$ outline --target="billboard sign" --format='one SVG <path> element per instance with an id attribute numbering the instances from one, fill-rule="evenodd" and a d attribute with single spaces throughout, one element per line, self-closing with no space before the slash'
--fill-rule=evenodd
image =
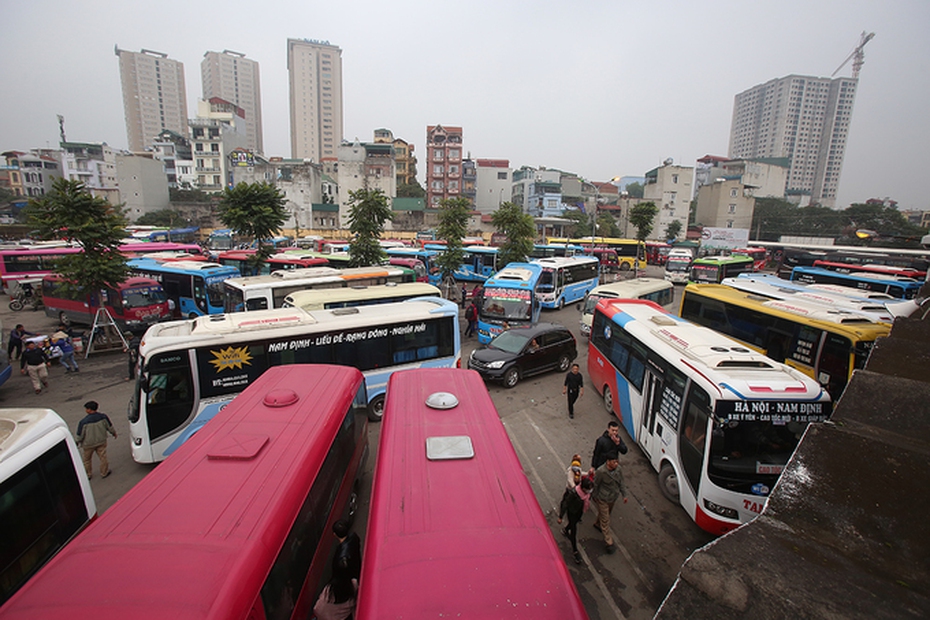
<path id="1" fill-rule="evenodd" d="M 749 237 L 749 229 L 729 228 L 704 227 L 702 232 L 701 245 L 702 249 L 706 250 L 711 249 L 730 249 L 730 250 L 747 246 Z"/>

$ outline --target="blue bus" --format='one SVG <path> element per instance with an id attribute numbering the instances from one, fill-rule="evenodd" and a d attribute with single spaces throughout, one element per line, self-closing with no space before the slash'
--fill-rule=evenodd
<path id="1" fill-rule="evenodd" d="M 428 283 L 438 287 L 441 283 L 442 279 L 441 273 L 435 262 L 435 258 L 439 252 L 435 250 L 407 248 L 389 248 L 385 251 L 389 257 L 412 258 L 420 260 L 426 269 L 428 276 Z"/>
<path id="2" fill-rule="evenodd" d="M 870 273 L 842 273 L 817 267 L 810 267 L 800 266 L 793 269 L 790 280 L 808 284 L 828 284 L 844 286 L 864 291 L 878 292 L 887 294 L 897 299 L 914 299 L 924 282 L 909 278 L 903 278 Z"/>
<path id="3" fill-rule="evenodd" d="M 464 248 L 465 258 L 462 264 L 453 274 L 455 279 L 459 281 L 484 282 L 498 271 L 497 263 L 498 253 L 498 247 L 473 246 Z"/>
<path id="4" fill-rule="evenodd" d="M 173 307 L 173 313 L 175 317 L 192 318 L 207 314 L 220 314 L 224 312 L 224 292 L 223 283 L 227 278 L 239 277 L 240 273 L 235 267 L 221 265 L 217 263 L 193 261 L 183 261 L 159 262 L 153 259 L 143 257 L 129 260 L 128 264 L 133 275 L 150 278 L 160 283 Z"/>
<path id="5" fill-rule="evenodd" d="M 583 300 L 588 293 L 599 284 L 599 259 L 592 256 L 575 256 L 571 257 L 542 258 L 531 262 L 542 266 L 542 272 L 537 289 L 542 307 L 549 309 L 560 309 L 566 304 L 572 303 Z"/>
<path id="6" fill-rule="evenodd" d="M 481 344 L 487 344 L 493 337 L 512 326 L 531 324 L 538 322 L 541 307 L 537 289 L 542 273 L 542 266 L 532 263 L 516 263 L 511 263 L 488 279 L 484 285 L 478 317 L 478 339 Z"/>
<path id="7" fill-rule="evenodd" d="M 560 257 L 568 257 L 586 253 L 586 248 L 579 245 L 560 243 L 554 243 L 550 244 L 535 244 L 533 250 L 530 254 L 529 258 L 534 259 Z"/>

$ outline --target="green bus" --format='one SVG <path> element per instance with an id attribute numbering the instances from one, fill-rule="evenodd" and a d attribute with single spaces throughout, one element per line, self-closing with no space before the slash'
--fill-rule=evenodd
<path id="1" fill-rule="evenodd" d="M 738 254 L 727 256 L 718 256 L 698 258 L 692 262 L 690 269 L 689 283 L 706 284 L 719 284 L 724 278 L 735 277 L 742 273 L 754 271 L 754 261 L 750 256 Z"/>

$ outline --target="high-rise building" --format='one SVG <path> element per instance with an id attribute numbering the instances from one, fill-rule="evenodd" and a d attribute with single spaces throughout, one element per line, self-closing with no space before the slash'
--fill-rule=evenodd
<path id="1" fill-rule="evenodd" d="M 247 142 L 246 148 L 257 153 L 263 153 L 263 139 L 259 66 L 256 61 L 245 58 L 245 54 L 224 49 L 222 52 L 206 52 L 201 64 L 203 99 L 208 101 L 212 98 L 219 98 L 234 104 L 244 111 Z"/>
<path id="2" fill-rule="evenodd" d="M 791 75 L 758 85 L 737 95 L 734 102 L 729 149 L 729 158 L 789 158 L 791 163 L 786 188 L 786 197 L 801 203 L 816 203 L 829 207 L 835 206 L 837 192 L 858 79 L 844 77 L 833 79 Z"/>
<path id="3" fill-rule="evenodd" d="M 435 125 L 427 127 L 427 158 L 426 163 L 427 171 L 426 204 L 427 208 L 438 208 L 440 201 L 446 198 L 455 198 L 461 196 L 462 164 L 462 143 L 463 131 L 461 127 Z"/>
<path id="4" fill-rule="evenodd" d="M 305 39 L 288 39 L 287 64 L 289 77 L 291 154 L 293 158 L 307 158 L 319 163 L 326 160 L 335 161 L 338 156 L 337 149 L 343 140 L 343 107 L 341 49 L 327 42 Z"/>
<path id="5" fill-rule="evenodd" d="M 157 135 L 165 128 L 180 134 L 187 134 L 187 116 L 186 93 L 183 63 L 170 59 L 163 53 L 144 49 L 137 53 L 116 48 L 115 53 L 119 59 L 119 63 L 129 150 L 142 151 L 152 146 Z"/>

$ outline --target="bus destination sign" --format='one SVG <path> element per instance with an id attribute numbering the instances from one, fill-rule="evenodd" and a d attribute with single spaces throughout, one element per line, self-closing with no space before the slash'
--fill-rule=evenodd
<path id="1" fill-rule="evenodd" d="M 791 422 L 821 422 L 828 419 L 832 411 L 832 403 L 828 401 L 766 401 L 717 401 L 715 414 L 723 420 L 735 422 L 769 422 L 780 424 Z"/>

